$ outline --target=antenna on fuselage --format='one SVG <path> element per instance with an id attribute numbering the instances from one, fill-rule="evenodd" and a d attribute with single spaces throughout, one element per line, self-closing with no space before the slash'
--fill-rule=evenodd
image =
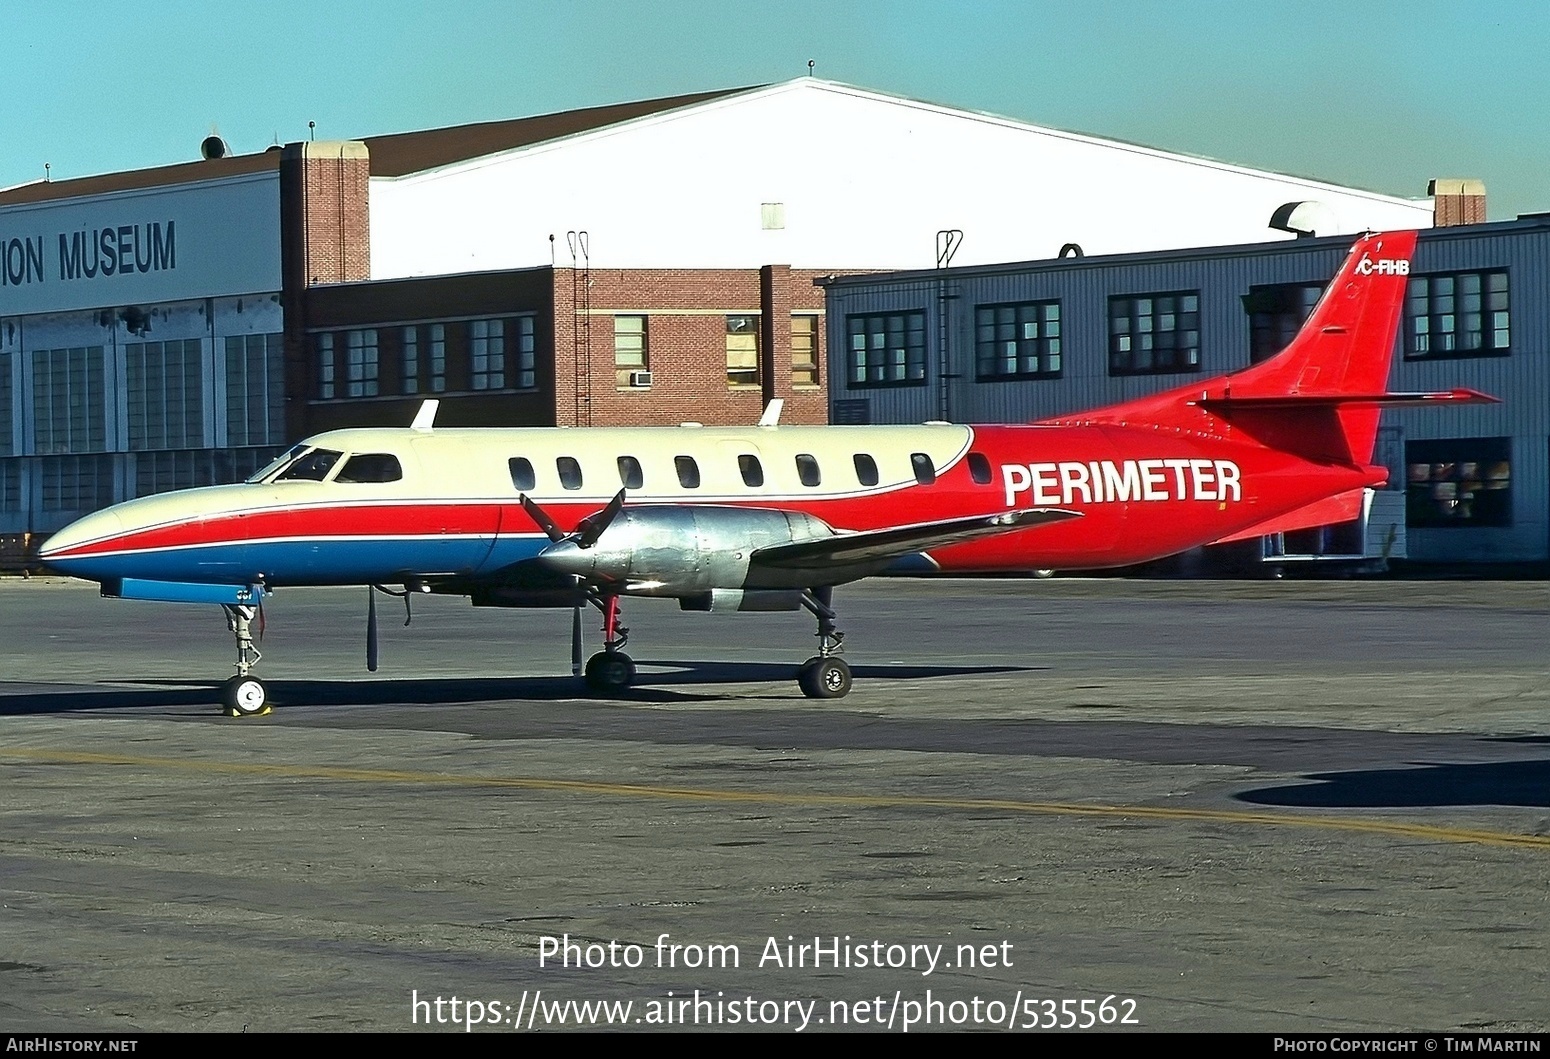
<path id="1" fill-rule="evenodd" d="M 757 424 L 760 427 L 773 427 L 777 426 L 783 407 L 783 398 L 772 398 L 766 406 Z"/>
<path id="2" fill-rule="evenodd" d="M 429 399 L 424 400 L 411 425 L 411 429 L 418 432 L 428 433 L 432 432 L 439 405 L 439 399 Z"/>

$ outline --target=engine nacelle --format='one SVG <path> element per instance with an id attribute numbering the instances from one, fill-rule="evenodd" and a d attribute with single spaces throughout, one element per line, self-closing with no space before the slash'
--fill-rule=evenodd
<path id="1" fill-rule="evenodd" d="M 818 518 L 799 512 L 712 506 L 649 506 L 625 507 L 592 548 L 584 549 L 568 539 L 548 547 L 536 560 L 553 571 L 617 584 L 630 594 L 680 597 L 722 589 L 742 589 L 746 583 L 750 557 L 757 548 L 835 535 L 833 529 Z"/>

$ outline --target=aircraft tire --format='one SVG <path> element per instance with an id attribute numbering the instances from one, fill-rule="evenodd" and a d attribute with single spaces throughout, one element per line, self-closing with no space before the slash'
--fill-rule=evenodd
<path id="1" fill-rule="evenodd" d="M 251 676 L 232 677 L 222 685 L 221 700 L 223 705 L 232 716 L 256 716 L 268 713 L 270 709 L 267 697 L 267 690 L 261 680 Z"/>
<path id="2" fill-rule="evenodd" d="M 844 697 L 852 688 L 852 673 L 849 666 L 840 658 L 814 657 L 805 662 L 799 671 L 798 684 L 806 697 L 818 699 L 828 699 Z"/>
<path id="3" fill-rule="evenodd" d="M 629 655 L 617 651 L 611 652 L 604 651 L 593 655 L 586 664 L 585 679 L 590 690 L 602 694 L 617 694 L 630 686 L 636 674 L 635 664 Z"/>

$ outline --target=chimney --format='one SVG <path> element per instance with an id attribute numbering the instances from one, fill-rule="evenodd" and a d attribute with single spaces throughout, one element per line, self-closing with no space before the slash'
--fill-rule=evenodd
<path id="1" fill-rule="evenodd" d="M 1484 223 L 1486 219 L 1485 188 L 1483 181 L 1476 179 L 1436 179 L 1429 182 L 1428 194 L 1434 197 L 1434 226 L 1441 227 Z"/>

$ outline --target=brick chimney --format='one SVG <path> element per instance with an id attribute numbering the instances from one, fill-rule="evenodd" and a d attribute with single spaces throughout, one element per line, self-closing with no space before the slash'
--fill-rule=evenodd
<path id="1" fill-rule="evenodd" d="M 1439 227 L 1478 224 L 1486 221 L 1485 187 L 1483 181 L 1476 179 L 1436 179 L 1429 182 L 1428 194 L 1434 197 L 1434 225 Z"/>

